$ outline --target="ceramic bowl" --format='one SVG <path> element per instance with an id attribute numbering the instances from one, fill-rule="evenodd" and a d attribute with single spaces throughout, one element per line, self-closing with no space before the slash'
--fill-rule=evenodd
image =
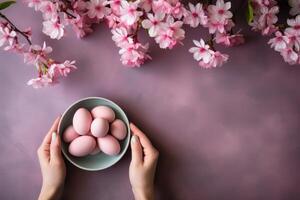
<path id="1" fill-rule="evenodd" d="M 97 106 L 104 105 L 102 106 L 107 106 L 114 110 L 117 119 L 121 119 L 125 123 L 127 127 L 127 135 L 125 139 L 120 141 L 121 150 L 119 154 L 115 156 L 110 156 L 105 154 L 101 152 L 95 155 L 90 155 L 83 157 L 78 157 L 72 156 L 68 151 L 68 146 L 70 145 L 62 140 L 62 151 L 64 155 L 67 159 L 69 161 L 74 165 L 84 170 L 92 171 L 96 171 L 105 169 L 115 164 L 123 157 L 125 153 L 128 148 L 130 139 L 130 134 L 129 121 L 124 111 L 115 103 L 107 99 L 99 97 L 89 97 L 87 98 L 81 99 L 71 105 L 63 114 L 59 123 L 58 132 L 61 137 L 64 131 L 68 126 L 72 124 L 72 120 L 75 113 L 77 109 L 82 108 L 82 107 L 90 110 Z"/>

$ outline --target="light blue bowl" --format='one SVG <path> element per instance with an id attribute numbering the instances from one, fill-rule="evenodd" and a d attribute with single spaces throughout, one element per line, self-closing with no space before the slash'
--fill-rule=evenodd
<path id="1" fill-rule="evenodd" d="M 130 139 L 130 134 L 129 121 L 126 115 L 122 109 L 118 105 L 111 101 L 107 99 L 99 97 L 89 97 L 80 100 L 72 104 L 63 114 L 60 121 L 58 129 L 59 135 L 62 136 L 63 132 L 68 126 L 72 124 L 72 120 L 75 113 L 77 109 L 82 108 L 82 107 L 90 110 L 97 106 L 102 105 L 107 106 L 113 109 L 116 115 L 116 118 L 120 119 L 126 124 L 127 128 L 127 136 L 124 140 L 120 141 L 121 149 L 120 153 L 115 156 L 111 156 L 101 153 L 94 155 L 90 155 L 83 157 L 75 157 L 68 153 L 68 147 L 70 145 L 62 141 L 62 151 L 65 157 L 74 165 L 84 170 L 92 171 L 96 171 L 105 169 L 113 165 L 119 161 L 123 156 L 128 148 Z"/>

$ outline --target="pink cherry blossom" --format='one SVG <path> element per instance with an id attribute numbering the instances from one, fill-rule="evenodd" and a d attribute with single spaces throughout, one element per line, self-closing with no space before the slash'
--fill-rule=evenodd
<path id="1" fill-rule="evenodd" d="M 289 40 L 287 36 L 283 35 L 282 34 L 280 31 L 278 31 L 275 33 L 275 37 L 269 40 L 268 44 L 270 44 L 272 49 L 273 48 L 276 50 L 274 51 L 279 51 L 279 52 L 284 49 L 288 47 L 287 46 L 289 42 Z"/>
<path id="2" fill-rule="evenodd" d="M 42 62 L 46 63 L 47 61 L 46 56 L 52 52 L 52 49 L 49 45 L 48 47 L 44 41 L 42 48 L 40 45 L 31 45 L 28 52 L 24 52 L 24 62 L 30 64 L 36 64 L 38 62 Z"/>
<path id="3" fill-rule="evenodd" d="M 262 15 L 261 15 L 259 19 L 259 23 L 263 25 L 271 25 L 275 24 L 278 20 L 278 17 L 275 15 L 279 13 L 279 9 L 278 6 L 275 6 L 271 8 L 270 9 L 266 7 L 262 7 L 261 10 Z"/>
<path id="4" fill-rule="evenodd" d="M 38 8 L 42 13 L 45 20 L 49 20 L 54 19 L 58 17 L 57 9 L 55 5 L 55 4 L 50 1 L 42 1 L 39 7 Z"/>
<path id="5" fill-rule="evenodd" d="M 34 64 L 36 63 L 37 55 L 34 53 L 30 51 L 29 52 L 25 52 L 23 53 L 24 59 L 24 63 L 30 64 Z"/>
<path id="6" fill-rule="evenodd" d="M 159 32 L 162 28 L 163 25 L 162 20 L 164 19 L 165 15 L 162 13 L 155 13 L 154 17 L 153 14 L 149 13 L 147 14 L 148 18 L 148 19 L 143 20 L 142 23 L 143 28 L 148 29 L 149 36 L 151 37 L 155 37 Z"/>
<path id="7" fill-rule="evenodd" d="M 174 18 L 169 15 L 166 20 L 163 27 L 161 28 L 159 32 L 155 38 L 156 43 L 159 44 L 160 48 L 166 49 L 167 48 L 171 49 L 184 38 L 185 34 L 185 32 L 182 28 L 183 22 L 181 21 L 175 21 Z"/>
<path id="8" fill-rule="evenodd" d="M 24 52 L 24 48 L 25 44 L 13 43 L 14 44 L 4 47 L 5 52 L 6 51 L 9 51 L 14 52 L 20 54 L 22 54 Z"/>
<path id="9" fill-rule="evenodd" d="M 52 84 L 53 82 L 53 80 L 49 77 L 47 75 L 43 75 L 43 76 L 33 79 L 29 80 L 27 83 L 27 85 L 31 86 L 36 89 L 44 87 Z"/>
<path id="10" fill-rule="evenodd" d="M 109 2 L 108 0 L 106 4 L 109 4 L 113 14 L 118 15 L 120 15 L 120 11 L 121 1 L 123 0 L 110 0 Z"/>
<path id="11" fill-rule="evenodd" d="M 229 57 L 227 54 L 223 54 L 218 51 L 214 52 L 213 52 L 211 57 L 208 63 L 204 62 L 204 60 L 200 60 L 198 64 L 199 64 L 200 67 L 207 69 L 216 67 L 221 66 L 226 62 L 227 62 L 227 61 Z"/>
<path id="12" fill-rule="evenodd" d="M 172 7 L 171 13 L 173 17 L 177 19 L 181 19 L 187 12 L 187 11 L 183 5 L 179 2 L 178 1 L 175 5 L 175 6 Z"/>
<path id="13" fill-rule="evenodd" d="M 78 68 L 74 65 L 75 63 L 75 61 L 71 61 L 67 60 L 63 63 L 55 63 L 50 66 L 49 71 L 50 72 L 48 72 L 51 77 L 57 77 L 59 75 L 64 76 L 66 77 L 71 71 L 72 70 L 76 69 Z"/>
<path id="14" fill-rule="evenodd" d="M 0 27 L 0 47 L 4 45 L 7 41 L 9 44 L 9 45 L 13 45 L 14 42 L 17 34 L 16 33 L 15 31 L 11 30 L 7 27 Z"/>
<path id="15" fill-rule="evenodd" d="M 31 50 L 35 51 L 35 52 L 44 56 L 52 52 L 52 48 L 51 47 L 46 45 L 46 42 L 44 42 L 42 47 L 38 45 L 33 45 L 31 46 Z"/>
<path id="16" fill-rule="evenodd" d="M 84 1 L 86 0 L 76 0 L 73 4 L 72 6 L 74 10 L 74 11 L 81 12 L 85 12 L 87 6 L 87 2 Z"/>
<path id="17" fill-rule="evenodd" d="M 107 22 L 108 27 L 112 29 L 117 27 L 119 22 L 120 22 L 120 18 L 114 14 L 112 13 L 108 15 L 107 15 L 105 19 L 106 19 L 106 24 Z"/>
<path id="18" fill-rule="evenodd" d="M 151 59 L 151 57 L 146 53 L 148 49 L 148 45 L 143 45 L 140 43 L 128 43 L 128 44 L 126 47 L 122 48 L 119 50 L 119 54 L 121 55 L 121 59 L 122 64 L 131 67 L 138 67 L 144 63 L 147 59 Z"/>
<path id="19" fill-rule="evenodd" d="M 218 21 L 209 21 L 209 24 L 208 22 L 207 26 L 209 30 L 209 33 L 212 34 L 217 33 L 215 32 L 224 33 L 225 31 L 225 26 L 224 22 Z"/>
<path id="20" fill-rule="evenodd" d="M 163 30 L 165 31 L 161 31 L 155 38 L 156 43 L 160 45 L 158 46 L 163 49 L 170 48 L 168 49 L 172 49 L 174 45 L 175 47 L 176 41 L 174 41 L 173 36 L 173 31 L 169 30 Z"/>
<path id="21" fill-rule="evenodd" d="M 152 8 L 152 4 L 153 0 L 140 0 L 140 8 L 144 9 L 145 11 L 146 12 L 150 12 Z"/>
<path id="22" fill-rule="evenodd" d="M 262 30 L 262 35 L 270 35 L 278 30 L 278 27 L 277 27 L 273 25 L 270 25 L 268 26 L 263 29 Z"/>
<path id="23" fill-rule="evenodd" d="M 166 22 L 168 29 L 172 31 L 173 35 L 173 39 L 177 42 L 176 43 L 180 41 L 181 40 L 183 40 L 185 36 L 185 32 L 182 28 L 183 24 L 183 22 L 178 20 L 176 22 L 173 17 L 169 16 L 168 16 L 166 20 Z"/>
<path id="24" fill-rule="evenodd" d="M 237 33 L 238 34 L 234 34 L 230 35 L 230 39 L 229 37 L 231 45 L 229 46 L 237 46 L 245 43 L 245 39 L 244 35 Z"/>
<path id="25" fill-rule="evenodd" d="M 27 4 L 28 2 L 28 7 L 32 7 L 36 10 L 35 11 L 39 10 L 40 7 L 43 0 L 26 0 Z"/>
<path id="26" fill-rule="evenodd" d="M 63 37 L 64 33 L 64 25 L 60 24 L 57 20 L 58 19 L 50 19 L 52 20 L 44 21 L 43 24 L 43 33 L 44 33 L 49 36 L 53 39 L 61 39 Z"/>
<path id="27" fill-rule="evenodd" d="M 233 34 L 231 35 L 227 33 L 221 33 L 217 32 L 215 36 L 215 40 L 217 44 L 223 44 L 223 45 L 231 47 L 232 46 L 236 46 L 244 43 L 245 41 L 244 36 L 241 34 Z"/>
<path id="28" fill-rule="evenodd" d="M 77 37 L 80 38 L 84 37 L 88 31 L 85 28 L 86 26 L 89 27 L 89 24 L 88 23 L 84 23 L 84 17 L 82 17 L 78 15 L 79 16 L 75 16 L 77 17 L 75 18 L 68 19 L 68 23 L 70 23 L 71 24 L 73 29 L 76 34 Z"/>
<path id="29" fill-rule="evenodd" d="M 130 37 L 129 36 L 126 28 L 122 27 L 114 29 L 112 29 L 112 31 L 113 37 L 112 35 L 113 42 L 114 40 L 117 46 L 122 48 L 123 47 L 127 46 L 129 42 L 130 43 L 133 43 L 133 39 Z"/>
<path id="30" fill-rule="evenodd" d="M 120 16 L 121 21 L 125 23 L 126 25 L 130 26 L 137 22 L 139 19 L 143 14 L 143 12 L 137 10 L 139 2 L 138 1 L 132 2 L 122 1 L 121 4 L 120 12 L 121 14 L 121 18 Z"/>
<path id="31" fill-rule="evenodd" d="M 189 52 L 192 53 L 195 60 L 198 61 L 202 60 L 204 64 L 205 63 L 209 63 L 213 53 L 215 53 L 210 49 L 209 45 L 205 44 L 204 40 L 202 39 L 199 40 L 201 41 L 193 40 L 193 42 L 196 46 L 189 49 Z"/>
<path id="32" fill-rule="evenodd" d="M 232 19 L 227 19 L 225 23 L 225 31 L 230 32 L 232 32 L 230 31 L 234 28 L 232 27 L 235 27 L 235 24 Z"/>
<path id="33" fill-rule="evenodd" d="M 291 48 L 286 48 L 284 49 L 280 52 L 285 61 L 286 62 L 292 65 L 297 63 L 298 62 L 298 58 L 299 58 L 297 53 Z"/>
<path id="34" fill-rule="evenodd" d="M 223 22 L 227 19 L 232 18 L 233 15 L 232 14 L 229 10 L 231 7 L 231 2 L 226 2 L 225 4 L 223 0 L 217 0 L 216 5 L 209 5 L 208 8 L 209 15 L 211 20 L 214 21 L 219 21 Z"/>
<path id="35" fill-rule="evenodd" d="M 289 19 L 288 18 L 287 23 L 290 27 L 286 29 L 290 32 L 293 32 L 291 31 L 295 32 L 296 35 L 300 35 L 300 15 L 299 15 L 294 19 Z"/>
<path id="36" fill-rule="evenodd" d="M 291 6 L 291 8 L 289 13 L 292 15 L 296 15 L 300 14 L 300 1 L 298 0 L 290 0 L 288 1 L 290 6 Z"/>
<path id="37" fill-rule="evenodd" d="M 188 11 L 188 13 L 184 20 L 187 25 L 188 23 L 191 27 L 195 28 L 196 27 L 200 24 L 202 25 L 206 25 L 208 20 L 208 19 L 204 12 L 203 7 L 201 3 L 197 3 L 195 7 L 193 4 L 189 3 L 189 7 L 190 11 Z"/>
<path id="38" fill-rule="evenodd" d="M 152 9 L 154 13 L 161 12 L 159 13 L 171 14 L 172 12 L 172 7 L 168 1 L 164 0 L 153 0 L 152 5 Z"/>
<path id="39" fill-rule="evenodd" d="M 277 15 L 279 12 L 279 8 L 277 5 L 277 1 L 273 1 L 267 0 L 269 1 L 261 0 L 252 0 L 251 3 L 254 9 L 254 16 L 253 20 L 250 24 L 252 27 L 252 29 L 257 31 L 261 31 L 262 35 L 269 35 L 277 31 L 278 29 L 276 25 L 275 24 L 277 23 L 278 19 Z"/>
<path id="40" fill-rule="evenodd" d="M 95 18 L 95 17 L 99 19 L 103 19 L 104 17 L 110 13 L 110 8 L 106 7 L 106 0 L 89 0 L 91 1 L 87 2 L 86 8 L 88 9 L 87 15 L 91 18 Z"/>
<path id="41" fill-rule="evenodd" d="M 284 34 L 288 39 L 288 46 L 291 47 L 296 47 L 294 48 L 298 51 L 300 51 L 300 35 L 298 34 L 297 33 L 294 29 L 290 29 L 288 28 L 286 29 L 285 30 Z"/>

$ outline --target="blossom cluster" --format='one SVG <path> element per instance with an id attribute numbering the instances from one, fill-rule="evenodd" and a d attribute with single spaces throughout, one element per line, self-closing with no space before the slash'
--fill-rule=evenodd
<path id="1" fill-rule="evenodd" d="M 254 13 L 253 20 L 250 24 L 254 30 L 259 31 L 264 35 L 268 35 L 272 36 L 268 43 L 270 44 L 271 48 L 280 53 L 284 60 L 286 62 L 291 65 L 300 64 L 300 0 L 289 0 L 288 2 L 291 8 L 289 13 L 291 18 L 287 19 L 286 24 L 279 24 L 277 15 L 279 12 L 279 7 L 276 0 L 252 0 L 251 4 L 253 7 Z"/>
<path id="2" fill-rule="evenodd" d="M 245 43 L 244 36 L 235 28 L 234 15 L 231 10 L 231 1 L 220 0 L 210 1 L 202 1 L 195 4 L 178 0 L 24 0 L 28 6 L 42 13 L 43 19 L 43 27 L 42 31 L 52 39 L 61 39 L 65 34 L 66 27 L 71 26 L 79 39 L 94 31 L 92 26 L 101 22 L 106 23 L 112 34 L 112 39 L 119 49 L 121 64 L 131 67 L 139 67 L 152 57 L 149 54 L 149 44 L 139 40 L 139 33 L 141 29 L 145 29 L 150 39 L 154 40 L 161 49 L 172 49 L 179 44 L 183 44 L 185 36 L 185 27 L 189 26 L 193 28 L 201 27 L 207 29 L 209 37 L 205 38 L 201 37 L 197 40 L 193 40 L 194 46 L 189 49 L 199 66 L 206 69 L 220 66 L 229 60 L 229 55 L 222 53 L 216 49 L 216 44 L 228 47 L 239 45 Z M 290 10 L 290 17 L 285 24 L 279 24 L 278 19 L 279 7 L 276 0 L 248 0 L 248 11 L 250 17 L 248 21 L 253 30 L 258 31 L 263 35 L 273 36 L 269 41 L 270 46 L 280 53 L 286 62 L 292 65 L 300 63 L 300 0 L 289 0 Z M 37 78 L 31 80 L 27 83 L 35 87 L 40 87 L 56 83 L 59 76 L 65 76 L 72 70 L 76 68 L 73 61 L 58 62 L 50 58 L 51 47 L 34 45 L 31 44 L 31 30 L 19 31 L 0 11 L 0 16 L 3 20 L 0 25 L 0 46 L 4 46 L 4 50 L 10 50 L 24 55 L 24 61 L 35 65 L 39 74 Z M 20 36 L 26 39 L 29 45 L 20 42 Z"/>
<path id="3" fill-rule="evenodd" d="M 94 23 L 98 23 L 100 18 L 101 20 L 106 13 L 107 9 L 102 6 L 103 1 L 95 0 L 89 1 L 89 2 L 81 0 L 80 1 L 72 0 L 74 1 L 64 0 L 24 0 L 27 2 L 28 6 L 34 8 L 35 11 L 41 11 L 43 18 L 43 32 L 51 38 L 54 39 L 61 39 L 65 33 L 65 29 L 67 25 L 71 25 L 77 36 L 80 38 L 93 31 L 91 27 Z"/>
<path id="4" fill-rule="evenodd" d="M 232 19 L 233 15 L 230 10 L 231 6 L 231 2 L 225 2 L 222 0 L 217 0 L 215 5 L 213 4 L 209 5 L 204 9 L 202 4 L 199 3 L 195 6 L 189 3 L 189 9 L 184 20 L 186 24 L 188 24 L 192 27 L 196 27 L 199 25 L 206 27 L 211 35 L 211 39 L 207 45 L 202 38 L 200 41 L 193 41 L 196 47 L 191 47 L 189 51 L 194 55 L 195 60 L 199 61 L 199 66 L 206 68 L 210 68 L 220 66 L 228 60 L 229 56 L 218 51 L 214 51 L 213 43 L 222 44 L 226 46 L 235 46 L 244 43 L 244 39 L 243 35 L 238 33 L 234 34 L 233 32 L 233 28 L 235 25 Z"/>
<path id="5" fill-rule="evenodd" d="M 35 65 L 38 72 L 38 77 L 32 79 L 27 82 L 27 84 L 33 86 L 34 88 L 38 88 L 53 84 L 58 81 L 59 76 L 67 76 L 71 70 L 76 69 L 76 66 L 74 65 L 75 61 L 69 61 L 67 60 L 62 63 L 54 60 L 49 57 L 49 53 L 52 51 L 52 47 L 46 46 L 45 41 L 42 47 L 38 45 L 32 45 L 31 38 L 31 32 L 29 28 L 25 31 L 21 31 L 14 25 L 11 22 L 7 17 L 1 14 L 0 16 L 6 20 L 0 21 L 0 47 L 7 51 L 11 51 L 20 54 L 24 56 L 24 62 L 26 63 Z M 21 41 L 21 36 L 23 36 L 27 41 L 29 45 Z"/>
<path id="6" fill-rule="evenodd" d="M 141 28 L 146 29 L 150 38 L 153 38 L 160 48 L 165 49 L 172 49 L 178 44 L 182 44 L 182 41 L 185 37 L 184 24 L 194 28 L 200 25 L 208 29 L 212 39 L 208 40 L 210 46 L 208 54 L 211 55 L 208 60 L 206 59 L 195 58 L 203 68 L 209 68 L 219 66 L 228 59 L 228 55 L 224 55 L 219 52 L 214 50 L 213 43 L 222 44 L 226 46 L 232 46 L 240 44 L 244 42 L 244 37 L 240 34 L 233 34 L 233 28 L 235 25 L 232 19 L 233 15 L 230 11 L 231 3 L 223 0 L 217 0 L 215 4 L 201 3 L 185 5 L 178 0 L 136 0 L 134 1 L 120 0 L 27 0 L 28 6 L 43 13 L 43 32 L 54 39 L 60 39 L 64 34 L 64 29 L 66 25 L 72 25 L 78 37 L 83 37 L 88 33 L 92 32 L 91 25 L 102 21 L 106 22 L 112 33 L 112 39 L 120 49 L 121 62 L 125 65 L 132 67 L 140 66 L 147 60 L 151 58 L 148 52 L 149 47 L 147 43 L 141 43 L 138 38 L 138 33 Z M 193 47 L 191 51 L 195 55 Z M 219 61 L 214 60 L 219 58 Z"/>

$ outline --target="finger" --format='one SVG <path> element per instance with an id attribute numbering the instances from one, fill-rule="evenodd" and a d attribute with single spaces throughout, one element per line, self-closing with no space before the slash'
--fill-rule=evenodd
<path id="1" fill-rule="evenodd" d="M 38 155 L 40 163 L 40 164 L 47 163 L 49 162 L 50 158 L 50 149 L 51 137 L 53 130 L 56 130 L 60 119 L 58 116 L 52 125 L 50 129 L 44 138 L 38 150 Z"/>
<path id="2" fill-rule="evenodd" d="M 130 127 L 133 133 L 133 134 L 138 136 L 142 145 L 144 148 L 147 147 L 153 147 L 151 142 L 141 130 L 136 126 L 132 123 L 130 123 Z"/>
<path id="3" fill-rule="evenodd" d="M 143 150 L 140 142 L 138 136 L 134 135 L 133 135 L 131 139 L 131 148 L 132 156 L 132 160 L 131 162 L 135 164 L 141 164 L 143 161 Z"/>
<path id="4" fill-rule="evenodd" d="M 50 145 L 51 141 L 51 137 L 53 132 L 56 132 L 59 122 L 60 118 L 60 116 L 56 118 L 50 129 L 44 139 L 41 145 L 41 146 Z"/>
<path id="5" fill-rule="evenodd" d="M 62 159 L 61 150 L 61 141 L 59 135 L 55 132 L 53 132 L 51 137 L 50 152 L 50 161 L 60 161 Z"/>
<path id="6" fill-rule="evenodd" d="M 133 133 L 133 134 L 138 136 L 143 149 L 143 151 L 145 155 L 144 162 L 148 162 L 148 160 L 151 161 L 157 157 L 158 157 L 158 152 L 147 137 L 141 130 L 132 123 L 130 123 L 130 127 Z"/>

